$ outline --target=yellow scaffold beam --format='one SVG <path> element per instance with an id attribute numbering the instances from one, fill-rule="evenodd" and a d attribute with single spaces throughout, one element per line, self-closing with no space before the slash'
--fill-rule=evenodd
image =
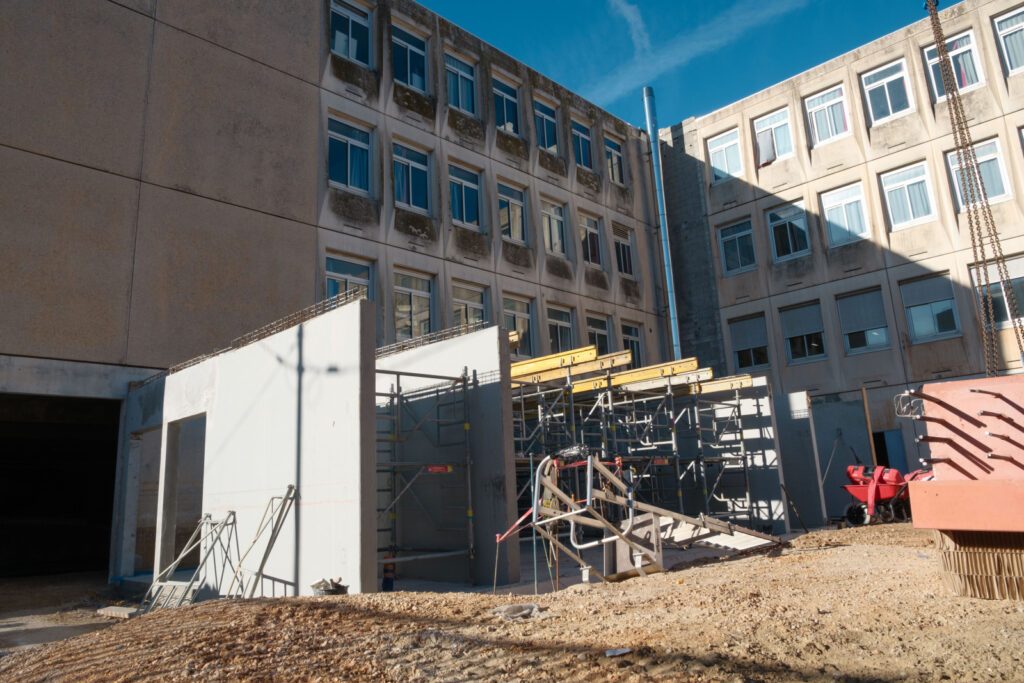
<path id="1" fill-rule="evenodd" d="M 601 390 L 610 387 L 618 387 L 628 384 L 670 377 L 698 370 L 698 362 L 695 357 L 626 371 L 613 374 L 610 378 L 603 378 L 583 381 L 574 385 L 572 393 L 581 393 Z"/>
<path id="2" fill-rule="evenodd" d="M 686 393 L 694 393 L 707 394 L 725 391 L 732 391 L 753 386 L 752 377 L 749 375 L 737 375 L 712 380 L 689 386 L 683 390 Z"/>
<path id="3" fill-rule="evenodd" d="M 511 375 L 513 379 L 519 379 L 525 376 L 534 375 L 545 371 L 563 368 L 580 363 L 592 361 L 598 358 L 597 347 L 592 345 L 542 357 L 520 361 L 511 364 Z"/>
<path id="4" fill-rule="evenodd" d="M 529 383 L 540 383 L 557 380 L 578 379 L 597 372 L 605 372 L 618 368 L 628 367 L 632 361 L 631 351 L 627 350 L 601 356 L 593 360 L 577 363 L 560 368 L 538 372 L 530 375 L 516 375 L 514 379 Z"/>

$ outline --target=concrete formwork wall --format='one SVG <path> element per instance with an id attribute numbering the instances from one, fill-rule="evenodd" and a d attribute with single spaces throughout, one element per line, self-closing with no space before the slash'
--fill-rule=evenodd
<path id="1" fill-rule="evenodd" d="M 167 428 L 171 422 L 205 413 L 206 423 L 202 510 L 222 519 L 230 509 L 237 514 L 237 536 L 243 552 L 251 540 L 270 497 L 282 495 L 289 484 L 297 485 L 298 499 L 264 568 L 268 579 L 256 593 L 311 594 L 311 584 L 325 577 L 341 577 L 354 593 L 375 590 L 373 497 L 364 494 L 373 488 L 373 363 L 374 329 L 370 302 L 357 301 L 247 346 L 219 355 L 167 377 L 163 413 L 164 433 L 157 547 L 159 552 L 169 528 L 165 513 L 169 459 Z M 266 541 L 257 545 L 245 566 L 254 567 Z M 157 566 L 165 567 L 172 558 L 158 556 Z M 225 591 L 230 577 L 214 588 Z"/>
<path id="2" fill-rule="evenodd" d="M 850 483 L 846 475 L 846 466 L 858 464 L 872 465 L 872 455 L 871 436 L 868 430 L 863 401 L 860 396 L 843 400 L 838 394 L 813 398 L 811 408 L 814 431 L 814 445 L 820 473 L 821 489 L 826 513 L 829 518 L 841 517 L 853 499 L 841 486 Z"/>
<path id="3" fill-rule="evenodd" d="M 504 333 L 498 326 L 388 356 L 378 360 L 377 369 L 455 376 L 467 368 L 473 381 L 469 390 L 469 439 L 473 462 L 472 489 L 475 556 L 471 564 L 471 578 L 474 583 L 485 583 L 491 580 L 494 569 L 495 534 L 508 528 L 515 519 L 515 480 L 513 459 L 511 397 L 508 343 Z M 502 557 L 497 578 L 501 583 L 518 581 L 519 568 L 518 547 L 512 543 Z M 438 509 L 444 490 L 438 486 L 439 479 L 426 479 L 415 491 L 424 497 L 425 505 Z M 411 458 L 428 462 L 437 456 L 437 451 L 424 441 L 415 441 L 403 453 L 402 459 Z M 414 539 L 421 546 L 449 541 L 445 532 L 437 532 L 415 522 L 417 532 L 428 536 Z M 465 575 L 464 558 L 447 559 L 441 572 L 457 578 Z M 438 380 L 402 378 L 403 389 L 413 390 L 436 384 Z M 398 509 L 399 519 L 423 514 L 411 499 Z M 377 392 L 386 392 L 394 379 L 393 374 L 379 373 L 377 377 Z M 412 447 L 421 443 L 424 449 L 418 452 Z M 460 491 L 458 501 L 465 499 Z"/>

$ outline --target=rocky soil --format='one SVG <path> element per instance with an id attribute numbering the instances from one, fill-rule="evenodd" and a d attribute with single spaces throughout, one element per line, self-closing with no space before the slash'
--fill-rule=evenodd
<path id="1" fill-rule="evenodd" d="M 930 533 L 891 525 L 808 534 L 778 554 L 715 562 L 617 584 L 580 586 L 535 598 L 540 612 L 514 621 L 495 614 L 493 609 L 530 600 L 518 595 L 407 593 L 233 602 L 219 601 L 155 613 L 90 634 L 10 654 L 0 659 L 0 681 L 183 680 L 354 680 L 413 681 L 455 680 L 778 681 L 807 680 L 1024 680 L 1024 604 L 956 598 L 942 584 Z M 626 654 L 608 656 L 609 649 L 629 648 Z"/>

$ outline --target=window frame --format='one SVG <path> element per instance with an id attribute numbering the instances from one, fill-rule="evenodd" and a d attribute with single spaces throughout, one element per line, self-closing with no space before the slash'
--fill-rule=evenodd
<path id="1" fill-rule="evenodd" d="M 622 149 L 623 143 L 606 135 L 604 138 L 604 145 L 605 157 L 609 180 L 615 184 L 624 187 L 625 185 L 625 166 L 624 157 Z"/>
<path id="2" fill-rule="evenodd" d="M 828 358 L 828 348 L 825 341 L 825 322 L 821 312 L 821 300 L 816 300 L 779 309 L 781 332 L 783 336 L 787 361 L 787 365 L 799 365 L 819 362 Z M 818 305 L 819 317 L 821 329 L 815 332 L 807 333 L 790 337 L 785 336 L 786 332 L 781 320 L 784 311 L 794 310 Z M 804 339 L 805 348 L 809 348 L 807 338 L 815 334 L 820 335 L 822 353 L 811 356 L 806 356 L 793 359 L 790 340 L 799 337 Z"/>
<path id="3" fill-rule="evenodd" d="M 996 313 L 996 308 L 1001 308 L 1006 319 L 1002 321 L 994 321 L 995 330 L 1010 329 L 1014 324 L 1014 319 L 997 273 L 991 271 L 995 266 L 989 265 L 990 272 L 989 282 L 992 289 L 999 287 L 999 294 L 997 295 L 993 292 L 993 300 L 997 296 L 1001 303 L 993 302 L 993 313 Z M 1014 282 L 1019 281 L 1024 281 L 1024 254 L 1016 254 L 1005 258 L 1009 283 L 1015 291 L 1015 296 L 1018 309 L 1024 308 L 1024 296 L 1017 297 Z M 982 266 L 973 263 L 969 269 L 975 296 L 974 301 L 979 310 L 978 315 L 979 325 L 983 319 L 980 309 L 984 304 L 983 282 L 981 275 Z M 1019 315 L 1017 319 L 1024 321 L 1024 310 L 1018 310 Z M 1015 267 L 1017 262 L 1021 263 L 1021 267 Z M 1014 277 L 1015 272 L 1023 274 Z"/>
<path id="4" fill-rule="evenodd" d="M 748 218 L 717 228 L 717 235 L 723 276 L 727 277 L 756 270 L 758 266 L 752 218 Z M 725 250 L 725 240 L 739 239 L 745 235 L 749 235 L 751 243 L 751 250 L 754 256 L 753 262 L 745 266 L 730 270 L 727 264 Z M 748 226 L 746 233 L 741 233 L 727 237 L 723 237 L 724 231 L 744 224 L 745 222 Z"/>
<path id="5" fill-rule="evenodd" d="M 396 72 L 394 62 L 392 66 L 392 80 L 414 91 L 424 94 L 428 94 L 430 86 L 429 39 L 418 35 L 413 31 L 392 23 L 391 30 L 392 59 L 394 59 L 394 47 L 396 42 L 407 51 L 406 58 L 406 70 L 410 76 L 407 82 L 399 79 Z M 424 71 L 423 79 L 424 84 L 422 89 L 412 84 L 411 52 L 423 57 Z M 395 29 L 425 44 L 422 49 L 410 43 L 404 38 L 395 34 Z"/>
<path id="6" fill-rule="evenodd" d="M 913 278 L 897 282 L 897 287 L 899 288 L 904 317 L 907 327 L 907 335 L 911 345 L 921 344 L 952 339 L 962 336 L 963 332 L 959 315 L 955 292 L 949 272 L 931 274 L 923 277 Z M 914 330 L 910 308 L 920 308 L 926 306 L 931 307 L 936 303 L 950 301 L 955 325 L 955 330 L 925 337 L 915 337 Z M 903 285 L 926 280 L 933 278 L 944 278 L 950 282 L 950 298 L 942 299 L 925 303 L 908 306 L 904 300 Z"/>
<path id="7" fill-rule="evenodd" d="M 977 147 L 994 143 L 995 151 L 993 155 L 984 159 L 995 158 L 1003 186 L 1003 194 L 994 196 L 988 194 L 988 188 L 986 188 L 986 197 L 989 203 L 999 203 L 1011 199 L 1013 195 L 1006 166 L 1003 161 L 1001 145 L 998 137 L 993 137 L 973 144 L 979 168 L 979 178 L 980 176 L 980 165 L 983 158 L 977 155 Z M 957 212 L 962 213 L 968 209 L 963 200 L 959 177 L 957 172 L 960 168 L 956 150 L 945 153 L 947 170 L 949 173 Z"/>
<path id="8" fill-rule="evenodd" d="M 527 193 L 525 188 L 519 188 L 499 181 L 497 183 L 497 190 L 499 217 L 499 226 L 502 232 L 502 239 L 518 244 L 526 245 L 528 232 L 527 203 Z M 505 227 L 501 223 L 501 207 L 503 201 L 519 207 L 521 237 L 517 237 L 513 234 L 505 234 Z M 521 194 L 521 199 L 503 193 L 503 188 Z M 510 208 L 509 215 L 510 219 L 508 232 L 512 233 L 511 217 L 512 213 Z"/>
<path id="9" fill-rule="evenodd" d="M 613 239 L 615 247 L 615 256 L 617 271 L 620 275 L 629 279 L 636 279 L 635 269 L 633 262 L 633 230 L 629 229 L 621 229 L 613 225 Z M 622 268 L 624 262 L 628 263 L 630 269 L 626 270 Z"/>
<path id="10" fill-rule="evenodd" d="M 395 328 L 395 342 L 405 341 L 429 334 L 435 329 L 434 283 L 435 277 L 414 271 L 395 268 L 392 274 L 393 321 Z M 410 298 L 410 327 L 415 332 L 415 322 L 412 301 L 416 298 L 427 299 L 427 307 L 428 315 L 427 324 L 428 330 L 422 334 L 412 334 L 409 338 L 400 339 L 398 335 L 399 323 L 398 317 L 399 313 L 397 294 L 407 294 Z M 410 277 L 425 282 L 427 286 L 426 295 L 423 290 L 407 287 L 398 283 L 398 276 Z"/>
<path id="11" fill-rule="evenodd" d="M 350 283 L 365 288 L 367 300 L 374 301 L 374 289 L 373 285 L 375 264 L 370 260 L 351 256 L 347 254 L 339 254 L 328 252 L 325 256 L 324 264 L 325 282 L 325 292 L 326 298 L 331 298 L 329 282 L 333 281 L 344 283 L 344 287 L 340 288 L 338 294 L 350 291 Z M 328 267 L 331 260 L 337 261 L 358 267 L 364 267 L 368 270 L 366 280 L 347 274 L 343 274 L 336 271 L 332 272 Z"/>
<path id="12" fill-rule="evenodd" d="M 367 62 L 362 62 L 353 56 L 340 53 L 335 50 L 334 43 L 334 30 L 331 31 L 330 46 L 330 53 L 339 57 L 368 68 L 372 68 L 373 58 L 373 15 L 371 10 L 364 8 L 357 4 L 338 0 L 331 0 L 329 10 L 331 14 L 338 14 L 345 17 L 349 22 L 349 29 L 348 38 L 351 46 L 352 34 L 351 25 L 353 21 L 365 27 L 367 32 Z M 358 16 L 358 12 L 366 16 Z M 334 18 L 329 17 L 329 21 Z"/>
<path id="13" fill-rule="evenodd" d="M 558 106 L 553 106 L 538 98 L 534 98 L 533 103 L 534 126 L 537 144 L 537 148 L 555 156 L 559 155 L 558 110 Z M 547 128 L 546 124 L 550 122 L 553 128 L 554 140 L 553 145 L 547 138 Z M 538 126 L 537 123 L 538 118 L 545 122 L 545 126 Z M 539 110 L 538 106 L 551 111 L 550 115 L 544 111 Z M 548 144 L 542 144 L 542 133 L 543 135 L 543 142 Z"/>
<path id="14" fill-rule="evenodd" d="M 592 127 L 585 124 L 575 119 L 571 119 L 570 127 L 570 131 L 572 139 L 573 155 L 574 160 L 577 166 L 593 171 L 594 169 L 593 156 L 593 144 Z M 584 143 L 586 147 L 586 152 L 589 159 L 588 163 L 584 163 L 583 159 Z"/>
<path id="15" fill-rule="evenodd" d="M 817 149 L 852 135 L 852 128 L 851 113 L 848 106 L 848 100 L 844 81 L 803 97 L 804 110 L 806 114 L 812 149 Z M 818 140 L 818 132 L 813 115 L 817 111 L 833 106 L 835 102 L 831 101 L 811 109 L 808 105 L 808 100 L 825 95 L 836 90 L 840 90 L 840 96 L 838 100 L 842 105 L 845 128 L 843 132 L 835 134 L 823 140 Z"/>
<path id="16" fill-rule="evenodd" d="M 503 79 L 492 76 L 492 101 L 496 98 L 501 98 L 502 102 L 501 111 L 506 120 L 504 124 L 499 124 L 497 119 L 499 108 L 495 103 L 495 123 L 496 129 L 510 135 L 521 137 L 521 113 L 519 103 L 519 87 L 510 83 Z M 510 131 L 507 126 L 509 122 L 507 115 L 509 102 L 513 103 L 516 114 L 514 123 Z M 511 93 L 501 90 L 499 86 L 509 89 Z"/>
<path id="17" fill-rule="evenodd" d="M 483 220 L 483 197 L 481 191 L 482 181 L 482 173 L 450 160 L 449 159 L 448 170 L 449 196 L 449 214 L 453 224 L 473 231 L 482 232 Z M 475 224 L 465 220 L 466 195 L 468 189 L 477 193 L 477 219 Z M 461 204 L 463 217 L 455 218 L 455 205 L 451 200 L 452 185 L 458 185 L 461 196 Z M 453 176 L 453 169 L 475 176 L 476 184 L 465 178 Z"/>
<path id="18" fill-rule="evenodd" d="M 402 143 L 392 141 L 392 191 L 394 206 L 426 215 L 430 215 L 431 197 L 431 153 Z M 420 207 L 413 204 L 400 201 L 397 196 L 397 183 L 395 183 L 395 164 L 402 164 L 407 166 L 409 179 L 409 198 L 412 199 L 412 170 L 416 169 L 424 172 L 426 176 L 426 207 Z M 427 156 L 427 161 L 425 165 L 404 156 L 396 156 L 395 147 L 399 147 Z"/>
<path id="19" fill-rule="evenodd" d="M 732 358 L 735 371 L 739 373 L 749 370 L 757 371 L 771 368 L 770 341 L 768 332 L 767 317 L 764 311 L 727 320 L 726 324 L 729 329 L 729 341 L 732 351 Z M 745 346 L 741 348 L 735 344 L 731 326 L 735 323 L 739 323 L 760 318 L 764 327 L 765 335 L 765 344 L 761 346 Z M 750 352 L 761 348 L 765 348 L 765 363 L 752 363 L 748 365 L 742 365 L 739 360 L 739 353 L 744 352 Z M 755 359 L 752 352 L 750 356 L 752 361 Z"/>
<path id="20" fill-rule="evenodd" d="M 870 127 L 874 127 L 916 112 L 916 103 L 909 78 L 909 72 L 906 58 L 902 57 L 868 71 L 861 75 L 861 85 L 870 120 Z M 881 118 L 876 118 L 869 93 L 869 88 L 873 90 L 880 87 L 885 88 L 887 102 L 891 105 L 887 84 L 901 77 L 904 81 L 904 88 L 907 96 L 908 108 Z M 866 82 L 867 78 L 879 72 L 898 64 L 902 67 L 899 75 L 891 76 L 869 86 Z"/>
<path id="21" fill-rule="evenodd" d="M 1018 31 L 1024 31 L 1024 23 L 1015 26 L 1008 30 L 1000 30 L 999 23 L 1017 16 L 1024 14 L 1024 7 L 1019 7 L 992 18 L 992 24 L 996 37 L 1002 62 L 1008 77 L 1024 72 L 1024 63 L 1015 68 L 1011 68 L 1008 57 L 1005 39 L 1008 34 Z"/>
<path id="22" fill-rule="evenodd" d="M 603 261 L 601 233 L 601 218 L 580 211 L 577 212 L 578 220 L 578 228 L 580 240 L 580 258 L 587 265 L 595 268 L 602 269 L 604 265 Z M 594 252 L 596 248 L 596 260 Z"/>
<path id="23" fill-rule="evenodd" d="M 585 317 L 588 345 L 593 345 L 597 347 L 598 355 L 606 355 L 613 351 L 611 325 L 609 316 L 597 313 L 587 312 Z M 602 354 L 601 346 L 598 340 L 598 336 L 603 336 L 605 349 Z M 601 329 L 593 323 L 603 324 L 603 329 Z"/>
<path id="24" fill-rule="evenodd" d="M 328 186 L 367 197 L 371 196 L 371 187 L 373 159 L 373 130 L 336 116 L 328 115 L 327 133 L 328 137 Z M 366 151 L 366 171 L 367 185 L 366 189 L 333 179 L 330 175 L 330 142 L 331 138 L 347 144 L 346 161 L 347 175 L 350 181 L 352 177 L 352 154 L 351 149 L 353 144 Z M 331 130 L 330 124 L 332 120 L 366 134 L 368 142 L 364 143 L 340 133 Z"/>
<path id="25" fill-rule="evenodd" d="M 812 250 L 811 236 L 808 224 L 807 213 L 804 203 L 801 199 L 800 201 L 786 203 L 765 211 L 765 220 L 768 230 L 772 249 L 773 263 L 780 263 L 810 255 Z M 792 223 L 793 219 L 784 217 L 778 221 L 771 221 L 770 213 L 786 210 L 791 208 L 799 209 L 802 217 L 806 243 L 806 248 L 799 251 L 793 251 L 783 256 L 778 256 L 778 247 L 775 237 L 775 226 L 781 222 Z M 787 240 L 792 238 L 787 229 Z"/>
<path id="26" fill-rule="evenodd" d="M 779 108 L 760 116 L 752 121 L 752 128 L 754 136 L 754 148 L 757 153 L 756 163 L 758 168 L 764 168 L 778 161 L 784 160 L 793 157 L 795 153 L 795 149 L 791 119 L 789 112 L 789 105 Z M 758 124 L 763 121 L 780 113 L 785 111 L 786 117 L 785 122 L 768 126 L 764 130 L 770 131 L 772 138 L 772 143 L 775 156 L 772 160 L 766 162 L 759 159 L 759 147 L 757 143 L 757 136 L 759 132 L 764 132 L 758 130 Z M 789 129 L 790 142 L 790 147 L 789 151 L 781 155 L 778 154 L 778 145 L 776 135 L 776 129 L 781 128 L 783 125 Z"/>
<path id="27" fill-rule="evenodd" d="M 927 160 L 920 161 L 905 165 L 879 174 L 879 183 L 882 189 L 882 196 L 889 224 L 890 232 L 895 232 L 935 220 L 937 216 L 933 189 L 930 179 L 930 173 Z M 905 189 L 913 181 L 905 181 L 894 188 L 886 188 L 885 177 L 920 166 L 924 168 L 924 181 L 929 203 L 929 213 L 917 218 L 913 218 L 909 221 L 896 225 L 893 219 L 888 193 L 890 189 Z M 909 198 L 909 192 L 907 192 L 907 206 L 911 206 Z"/>
<path id="28" fill-rule="evenodd" d="M 978 77 L 976 82 L 964 88 L 957 86 L 958 92 L 962 95 L 984 86 L 986 82 L 984 70 L 980 54 L 976 49 L 978 44 L 973 28 L 971 28 L 946 38 L 947 45 L 964 36 L 969 36 L 971 40 L 969 48 L 961 48 L 957 53 L 968 50 L 972 52 L 972 61 Z M 939 59 L 936 48 L 936 58 L 933 60 L 928 57 L 928 51 L 937 47 L 935 43 L 923 46 L 922 53 L 923 59 L 927 74 L 931 93 L 935 103 L 944 102 L 947 98 L 945 91 L 941 97 L 938 94 L 933 65 L 938 63 Z M 949 53 L 949 58 L 952 66 L 953 53 Z"/>
<path id="29" fill-rule="evenodd" d="M 708 159 L 708 163 L 711 173 L 712 181 L 711 185 L 716 186 L 735 179 L 742 179 L 744 171 L 740 131 L 738 126 L 737 126 L 708 138 L 706 144 Z M 721 150 L 723 151 L 734 144 L 737 148 L 738 168 L 735 173 L 728 172 L 722 177 L 717 177 L 717 171 L 713 162 L 713 156 L 715 152 Z M 723 138 L 733 135 L 737 136 L 735 142 L 724 145 L 720 147 L 715 147 L 715 144 Z"/>
<path id="30" fill-rule="evenodd" d="M 453 321 L 454 326 L 460 324 L 455 321 L 455 313 L 460 304 L 466 311 L 467 315 L 464 316 L 467 322 L 461 324 L 469 326 L 478 323 L 469 321 L 468 310 L 478 310 L 480 314 L 480 318 L 479 323 L 484 324 L 488 323 L 487 304 L 487 289 L 485 286 L 458 280 L 451 281 L 451 297 Z M 456 294 L 456 289 L 460 289 L 473 292 L 478 293 L 480 298 L 479 302 L 461 298 Z"/>
<path id="31" fill-rule="evenodd" d="M 574 321 L 575 317 L 573 309 L 555 304 L 547 304 L 545 313 L 548 329 L 549 349 L 550 353 L 561 353 L 575 348 L 575 329 Z M 564 330 L 568 332 L 568 339 L 567 348 L 561 348 L 561 335 L 556 335 L 559 342 L 557 351 L 551 343 L 552 333 L 552 327 L 558 328 L 560 331 Z M 568 320 L 562 320 L 551 316 L 552 311 L 563 313 L 568 317 Z"/>
<path id="32" fill-rule="evenodd" d="M 533 340 L 534 334 L 532 323 L 533 313 L 533 300 L 526 297 L 504 293 L 502 293 L 502 324 L 506 331 L 515 331 L 520 333 L 520 346 L 511 354 L 515 358 L 532 358 L 535 352 Z M 526 313 L 508 307 L 508 302 L 514 302 L 525 305 Z M 525 319 L 526 327 L 526 337 L 520 332 L 518 322 Z M 529 347 L 528 353 L 521 353 L 522 344 L 524 337 Z M 514 326 L 510 329 L 508 325 L 509 317 L 513 322 Z"/>
<path id="33" fill-rule="evenodd" d="M 824 230 L 830 249 L 856 243 L 871 237 L 871 226 L 869 216 L 866 207 L 866 201 L 863 181 L 858 181 L 834 188 L 819 195 L 819 199 L 821 207 L 821 218 L 824 224 Z M 850 239 L 838 243 L 833 241 L 827 212 L 831 209 L 842 207 L 845 215 L 848 206 L 858 201 L 861 206 L 861 220 L 864 226 L 864 232 Z M 859 198 L 838 201 L 830 204 L 828 198 L 855 187 L 859 190 Z"/>
<path id="34" fill-rule="evenodd" d="M 643 355 L 643 325 L 629 321 L 622 321 L 620 324 L 620 331 L 622 338 L 622 349 L 631 351 L 631 359 L 630 368 L 634 369 L 642 367 L 644 362 Z M 627 328 L 631 328 L 635 331 L 635 335 L 627 332 Z"/>
<path id="35" fill-rule="evenodd" d="M 546 253 L 568 258 L 565 235 L 566 205 L 542 198 L 541 203 L 542 229 Z M 558 225 L 560 250 L 554 250 L 551 231 L 556 221 Z M 557 209 L 559 213 L 555 213 L 548 209 Z"/>
<path id="36" fill-rule="evenodd" d="M 879 286 L 850 292 L 845 292 L 835 296 L 835 309 L 840 325 L 840 332 L 843 338 L 844 351 L 847 356 L 871 353 L 890 349 L 892 344 L 892 338 L 889 332 L 890 327 L 888 318 L 885 314 L 885 299 L 883 289 Z M 877 293 L 881 300 L 885 322 L 885 328 L 867 328 L 849 332 L 845 331 L 842 316 L 842 308 L 839 302 L 844 299 L 853 299 L 857 297 Z M 849 336 L 856 333 L 865 333 L 874 331 L 884 329 L 885 333 L 885 343 L 881 345 L 867 345 L 863 347 L 851 348 Z"/>
<path id="37" fill-rule="evenodd" d="M 444 52 L 446 95 L 448 106 L 475 118 L 477 117 L 477 66 L 449 52 Z M 466 108 L 461 100 L 463 81 L 468 81 L 471 93 L 471 108 Z M 457 104 L 453 103 L 450 87 L 449 75 L 455 75 L 459 100 Z M 469 69 L 468 75 L 457 66 L 450 64 L 449 59 Z"/>

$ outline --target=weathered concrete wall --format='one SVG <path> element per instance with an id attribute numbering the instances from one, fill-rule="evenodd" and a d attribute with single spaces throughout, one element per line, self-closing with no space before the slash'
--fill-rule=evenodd
<path id="1" fill-rule="evenodd" d="M 165 429 L 160 496 L 165 496 L 168 462 L 167 425 L 177 420 L 205 413 L 206 425 L 203 492 L 203 510 L 218 518 L 233 510 L 237 515 L 237 532 L 242 549 L 249 543 L 269 498 L 282 495 L 289 484 L 296 484 L 299 498 L 270 557 L 265 574 L 278 580 L 273 587 L 265 580 L 263 590 L 281 593 L 284 583 L 292 593 L 311 594 L 310 585 L 323 577 L 341 577 L 354 593 L 375 590 L 374 514 L 372 497 L 365 494 L 373 489 L 373 384 L 373 327 L 370 303 L 362 299 L 244 347 L 219 355 L 167 377 L 163 418 Z M 157 533 L 165 534 L 166 520 L 162 518 Z M 261 553 L 265 541 L 255 550 L 253 558 Z M 160 557 L 157 564 L 165 566 L 168 561 Z M 161 517 L 167 505 L 161 500 Z"/>

